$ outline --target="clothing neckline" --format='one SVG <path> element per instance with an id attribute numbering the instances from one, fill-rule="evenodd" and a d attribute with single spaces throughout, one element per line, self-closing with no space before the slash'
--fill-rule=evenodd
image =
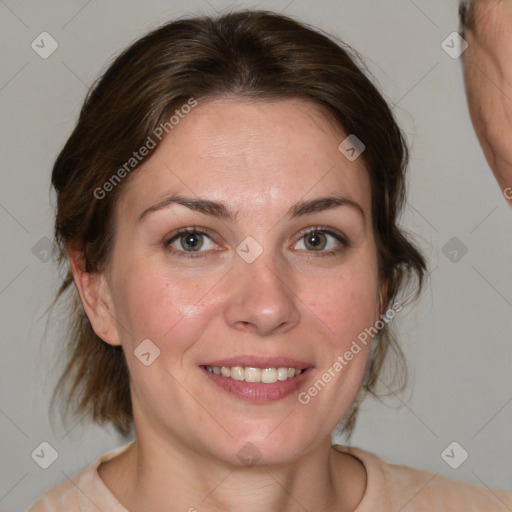
<path id="1" fill-rule="evenodd" d="M 98 469 L 101 464 L 128 450 L 137 440 L 133 440 L 99 456 L 92 464 L 89 471 L 85 471 L 80 479 L 79 488 L 83 491 L 78 493 L 80 507 L 85 512 L 95 512 L 98 508 L 112 512 L 129 512 L 117 499 L 100 476 Z M 354 512 L 366 512 L 375 511 L 375 506 L 378 502 L 378 498 L 382 495 L 381 490 L 384 485 L 384 477 L 378 466 L 379 457 L 360 449 L 335 443 L 331 446 L 338 451 L 353 456 L 362 463 L 366 472 L 366 487 L 362 499 Z M 98 496 L 98 489 L 102 497 L 100 503 L 92 503 L 88 495 Z M 387 504 L 382 503 L 378 505 L 384 505 L 383 510 Z"/>

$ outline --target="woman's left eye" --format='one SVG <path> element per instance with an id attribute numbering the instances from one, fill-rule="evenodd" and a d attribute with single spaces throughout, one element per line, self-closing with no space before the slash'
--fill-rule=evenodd
<path id="1" fill-rule="evenodd" d="M 297 244 L 302 243 L 304 249 L 310 252 L 318 252 L 322 255 L 333 255 L 340 251 L 343 248 L 349 245 L 347 241 L 343 236 L 328 230 L 321 228 L 314 228 L 303 234 Z"/>

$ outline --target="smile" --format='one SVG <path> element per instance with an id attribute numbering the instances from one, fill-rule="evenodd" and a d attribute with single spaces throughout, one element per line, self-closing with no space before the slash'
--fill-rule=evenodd
<path id="1" fill-rule="evenodd" d="M 200 368 L 208 379 L 230 395 L 249 402 L 268 403 L 283 399 L 294 393 L 298 392 L 299 388 L 312 373 L 315 368 L 311 367 L 304 368 L 279 366 L 260 368 L 253 366 L 227 366 L 201 365 Z"/>
<path id="2" fill-rule="evenodd" d="M 305 370 L 300 368 L 274 367 L 263 368 L 235 366 L 229 367 L 224 366 L 220 367 L 206 365 L 205 368 L 211 373 L 233 379 L 238 381 L 242 381 L 254 383 L 275 383 L 279 381 L 285 381 L 301 374 Z"/>

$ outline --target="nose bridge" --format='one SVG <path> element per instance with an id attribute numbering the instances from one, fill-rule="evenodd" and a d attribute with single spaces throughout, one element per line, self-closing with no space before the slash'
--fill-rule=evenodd
<path id="1" fill-rule="evenodd" d="M 293 327 L 299 321 L 299 313 L 296 297 L 293 292 L 292 273 L 286 262 L 277 256 L 273 250 L 260 247 L 259 251 L 253 240 L 245 240 L 237 249 L 233 279 L 230 297 L 225 311 L 227 323 L 236 328 L 251 329 L 262 334 L 267 334 L 279 328 L 280 330 Z"/>

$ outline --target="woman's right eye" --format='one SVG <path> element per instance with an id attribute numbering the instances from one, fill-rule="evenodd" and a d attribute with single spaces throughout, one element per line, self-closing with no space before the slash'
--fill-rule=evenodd
<path id="1" fill-rule="evenodd" d="M 166 249 L 180 257 L 184 257 L 193 258 L 205 256 L 207 251 L 212 249 L 215 245 L 214 243 L 206 231 L 198 228 L 182 228 L 175 234 L 171 238 L 167 239 L 164 245 Z M 206 251 L 199 250 L 204 247 L 206 239 L 210 241 L 210 244 L 207 243 Z"/>

